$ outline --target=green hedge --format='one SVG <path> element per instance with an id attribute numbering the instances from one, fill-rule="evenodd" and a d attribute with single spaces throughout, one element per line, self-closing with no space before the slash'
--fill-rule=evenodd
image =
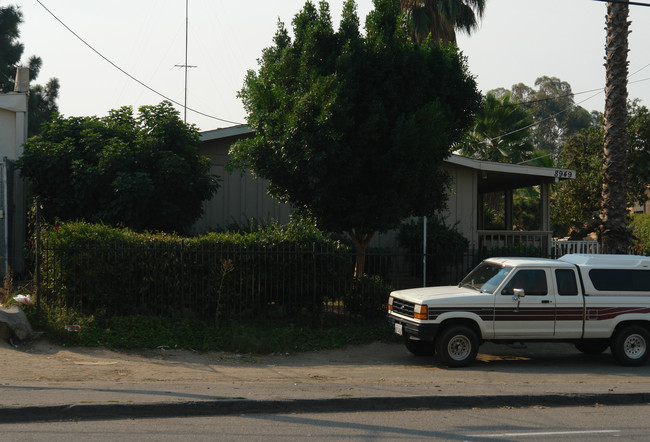
<path id="1" fill-rule="evenodd" d="M 635 254 L 646 256 L 650 256 L 650 214 L 636 214 L 631 216 L 628 227 L 632 229 L 632 233 L 634 236 L 633 250 Z"/>
<path id="2" fill-rule="evenodd" d="M 127 229 L 117 229 L 99 225 L 76 222 L 44 229 L 42 236 L 42 296 L 50 306 L 73 306 L 81 312 L 98 318 L 132 314 L 224 320 L 241 318 L 313 316 L 319 314 L 328 297 L 341 296 L 353 286 L 353 260 L 347 247 L 329 238 L 311 225 L 294 223 L 287 226 L 272 225 L 249 233 L 211 233 L 200 237 L 186 238 L 168 234 L 140 234 Z"/>

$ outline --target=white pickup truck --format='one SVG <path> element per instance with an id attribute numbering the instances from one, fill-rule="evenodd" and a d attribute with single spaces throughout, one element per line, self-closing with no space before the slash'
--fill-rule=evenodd
<path id="1" fill-rule="evenodd" d="M 391 292 L 388 303 L 388 319 L 395 332 L 403 337 L 408 350 L 417 355 L 436 355 L 441 363 L 449 367 L 463 367 L 474 361 L 480 344 L 485 341 L 500 343 L 514 343 L 530 341 L 572 342 L 579 350 L 588 354 L 598 354 L 610 347 L 613 356 L 621 365 L 632 366 L 643 365 L 648 360 L 650 339 L 650 257 L 626 255 L 590 255 L 570 254 L 557 259 L 527 258 L 490 258 L 479 264 L 456 286 L 419 288 Z"/>

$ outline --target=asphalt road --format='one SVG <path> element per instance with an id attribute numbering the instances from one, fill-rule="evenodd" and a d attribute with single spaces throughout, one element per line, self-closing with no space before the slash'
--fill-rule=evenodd
<path id="1" fill-rule="evenodd" d="M 106 421 L 87 421 L 11 424 L 0 424 L 0 441 L 42 441 L 83 439 L 87 441 L 167 441 L 186 440 L 190 441 L 227 440 L 231 441 L 304 440 L 326 441 L 339 440 L 455 440 L 545 441 L 550 440 L 574 441 L 595 440 L 634 440 L 645 441 L 650 433 L 649 405 L 610 407 L 595 405 L 587 407 L 573 407 L 475 408 L 452 410 L 430 410 L 378 412 L 268 414 L 233 416 L 172 418 L 164 419 L 126 419 Z"/>

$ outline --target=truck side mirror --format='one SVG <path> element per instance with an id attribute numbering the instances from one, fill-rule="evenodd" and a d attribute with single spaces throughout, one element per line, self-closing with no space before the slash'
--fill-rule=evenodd
<path id="1" fill-rule="evenodd" d="M 517 288 L 513 290 L 513 292 L 514 294 L 512 298 L 514 300 L 518 300 L 525 297 L 525 293 L 524 289 L 517 289 Z"/>

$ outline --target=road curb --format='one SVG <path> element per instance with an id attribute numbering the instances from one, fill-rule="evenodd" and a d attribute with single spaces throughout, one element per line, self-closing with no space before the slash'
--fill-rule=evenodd
<path id="1" fill-rule="evenodd" d="M 636 405 L 650 403 L 650 393 L 640 393 L 624 394 L 612 393 L 610 394 L 558 394 L 536 395 L 446 396 L 386 397 L 277 400 L 256 400 L 234 399 L 169 403 L 135 404 L 89 404 L 46 406 L 0 407 L 0 423 L 16 423 L 75 420 L 98 420 L 184 417 L 199 417 L 229 415 L 346 412 L 415 410 L 442 410 L 446 409 L 520 407 L 543 406 L 548 407 L 610 405 Z"/>

